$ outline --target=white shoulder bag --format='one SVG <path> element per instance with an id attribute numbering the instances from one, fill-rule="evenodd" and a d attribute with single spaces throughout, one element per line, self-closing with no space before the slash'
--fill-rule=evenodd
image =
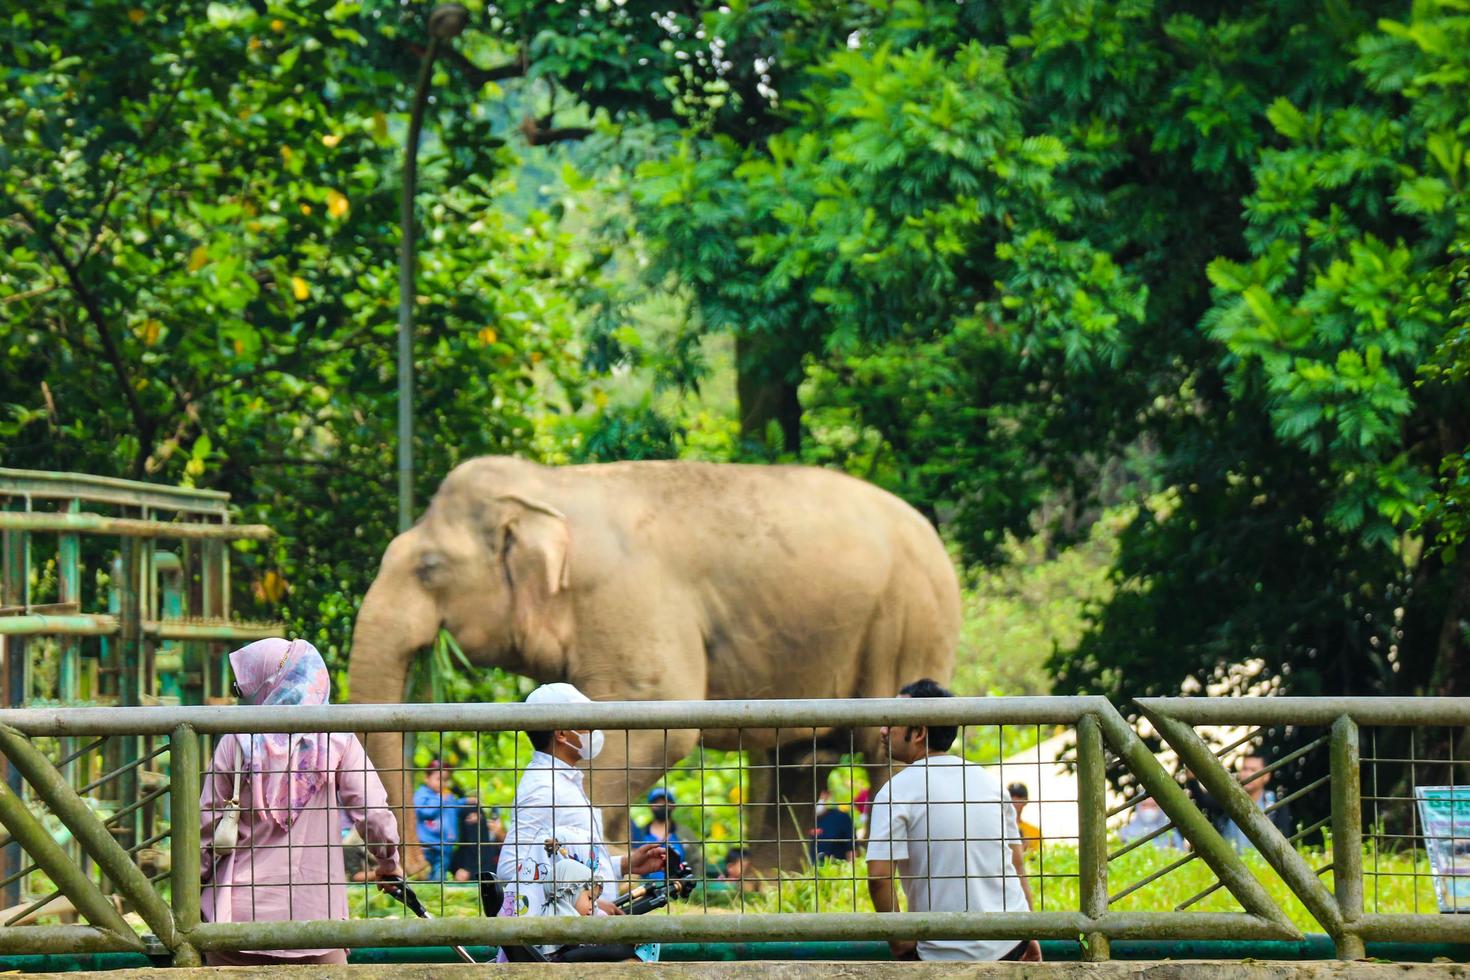
<path id="1" fill-rule="evenodd" d="M 240 811 L 241 771 L 237 769 L 234 774 L 233 792 L 231 798 L 220 807 L 220 814 L 213 834 L 212 848 L 217 857 L 231 853 L 238 844 Z"/>

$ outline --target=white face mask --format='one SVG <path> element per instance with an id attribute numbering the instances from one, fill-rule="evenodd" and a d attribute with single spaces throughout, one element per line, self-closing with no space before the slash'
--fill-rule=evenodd
<path id="1" fill-rule="evenodd" d="M 596 758 L 602 750 L 605 739 L 602 730 L 591 730 L 590 737 L 579 734 L 579 743 L 576 747 L 578 753 L 581 758 L 589 761 Z"/>

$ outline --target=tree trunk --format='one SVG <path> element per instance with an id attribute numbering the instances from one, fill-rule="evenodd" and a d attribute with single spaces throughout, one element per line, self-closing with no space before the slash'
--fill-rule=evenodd
<path id="1" fill-rule="evenodd" d="M 801 407 L 798 396 L 801 373 L 801 355 L 782 350 L 779 343 L 766 338 L 736 334 L 737 393 L 739 408 L 741 442 L 765 446 L 768 427 L 773 420 L 778 424 L 783 440 L 782 452 L 797 453 L 801 445 Z"/>
<path id="2" fill-rule="evenodd" d="M 1466 673 L 1466 616 L 1470 609 L 1470 547 L 1462 550 L 1454 566 L 1444 569 L 1455 577 L 1446 601 L 1436 646 L 1436 658 L 1428 693 L 1433 696 L 1453 696 L 1463 693 Z"/>

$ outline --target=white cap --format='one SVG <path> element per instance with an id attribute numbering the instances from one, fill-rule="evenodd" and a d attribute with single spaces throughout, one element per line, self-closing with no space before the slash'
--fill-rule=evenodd
<path id="1" fill-rule="evenodd" d="M 525 703 L 532 704 L 566 704 L 591 703 L 589 699 L 570 683 L 550 683 L 542 685 L 531 692 L 527 697 Z"/>

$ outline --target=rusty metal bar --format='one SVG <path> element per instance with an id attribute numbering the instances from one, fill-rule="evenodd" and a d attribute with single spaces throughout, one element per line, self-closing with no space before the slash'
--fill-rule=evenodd
<path id="1" fill-rule="evenodd" d="M 1106 762 L 1100 724 L 1094 715 L 1086 715 L 1077 723 L 1078 795 L 1079 838 L 1078 843 L 1079 875 L 1079 907 L 1083 915 L 1094 921 L 1100 920 L 1108 912 L 1108 864 L 1106 812 Z M 1088 961 L 1104 961 L 1109 959 L 1109 939 L 1103 932 L 1083 933 L 1083 958 Z"/>
<path id="2" fill-rule="evenodd" d="M 52 708 L 0 710 L 0 722 L 31 736 L 80 735 L 165 735 L 183 723 L 204 735 L 338 731 L 369 732 L 550 730 L 573 727 L 613 730 L 877 727 L 886 724 L 953 724 L 958 725 L 1073 724 L 1086 713 L 1116 712 L 1104 698 L 1086 697 L 954 698 L 935 700 L 894 699 L 598 702 L 575 705 L 508 703 L 331 705 L 318 707 L 202 706 L 115 708 Z"/>
<path id="3" fill-rule="evenodd" d="M 1299 938 L 1299 932 L 1261 884 L 1244 865 L 1238 855 L 1193 803 L 1185 792 L 1164 770 L 1154 755 L 1112 705 L 1104 700 L 1105 709 L 1098 711 L 1098 717 L 1105 736 L 1115 751 L 1157 801 L 1164 812 L 1196 849 L 1193 853 L 1203 859 L 1247 912 Z M 1176 913 L 1182 915 L 1202 915 L 1206 913 Z"/>
<path id="4" fill-rule="evenodd" d="M 199 924 L 201 843 L 199 806 L 201 778 L 201 751 L 199 736 L 187 726 L 179 726 L 171 736 L 171 828 L 173 833 L 172 856 L 174 914 L 179 927 L 186 932 Z"/>
<path id="5" fill-rule="evenodd" d="M 170 825 L 172 833 L 171 854 L 171 902 L 175 921 L 183 937 L 200 924 L 201 864 L 200 815 L 199 810 L 201 783 L 201 750 L 199 737 L 192 728 L 181 724 L 170 735 Z M 174 963 L 179 966 L 196 965 L 200 962 L 198 951 L 182 937 L 174 952 Z"/>
<path id="6" fill-rule="evenodd" d="M 552 916 L 483 918 L 389 919 L 206 923 L 188 933 L 187 940 L 202 950 L 487 944 L 653 942 L 763 942 L 799 939 L 1004 939 L 1022 935 L 1045 939 L 1075 939 L 1080 934 L 1100 933 L 1115 939 L 1159 936 L 1162 931 L 1177 938 L 1298 939 L 1297 931 L 1239 913 L 1110 913 L 1095 920 L 1074 912 L 931 913 L 927 913 L 813 913 L 580 917 Z"/>
<path id="7" fill-rule="evenodd" d="M 37 499 L 83 499 L 89 501 L 139 507 L 147 506 L 169 511 L 217 514 L 228 514 L 229 494 L 221 491 L 171 486 L 88 474 L 8 468 L 0 468 L 0 496 L 21 496 Z"/>
<path id="8" fill-rule="evenodd" d="M 1357 960 L 1366 956 L 1363 936 L 1356 931 L 1364 915 L 1362 831 L 1361 769 L 1358 726 L 1349 715 L 1343 715 L 1332 724 L 1330 749 L 1332 850 L 1334 874 L 1334 896 L 1343 920 L 1342 933 L 1334 939 L 1339 959 Z"/>
<path id="9" fill-rule="evenodd" d="M 1190 725 L 1147 708 L 1145 713 L 1156 728 L 1176 751 L 1181 761 L 1193 770 L 1200 783 L 1219 803 L 1322 926 L 1335 940 L 1344 933 L 1344 924 L 1335 902 L 1322 883 L 1251 798 L 1236 777 L 1224 769 L 1206 744 Z"/>
<path id="10" fill-rule="evenodd" d="M 231 642 L 253 640 L 281 634 L 284 630 L 284 624 L 193 620 L 145 620 L 142 627 L 142 634 L 164 640 L 186 640 Z M 0 636 L 56 635 L 61 636 L 116 636 L 121 630 L 119 617 L 108 614 L 87 614 L 53 615 L 32 614 L 0 617 Z"/>
<path id="11" fill-rule="evenodd" d="M 275 532 L 267 525 L 226 524 L 191 522 L 175 522 L 114 517 L 91 513 L 43 512 L 0 512 L 0 531 L 31 533 L 36 532 L 61 532 L 73 534 L 91 534 L 138 538 L 158 538 L 204 540 L 269 540 Z"/>
<path id="12" fill-rule="evenodd" d="M 128 899 L 162 942 L 171 947 L 175 945 L 175 932 L 172 913 L 124 848 L 118 842 L 65 779 L 26 738 L 14 729 L 0 725 L 0 750 L 24 776 L 36 793 L 72 833 L 85 852 L 91 856 Z"/>
<path id="13" fill-rule="evenodd" d="M 76 925 L 55 925 L 51 926 L 20 926 L 0 928 L 0 955 L 22 955 L 43 952 L 78 954 L 118 952 L 144 952 L 146 945 L 135 935 L 131 938 L 92 926 Z"/>
<path id="14" fill-rule="evenodd" d="M 23 801 L 4 781 L 0 781 L 0 821 L 34 861 L 51 879 L 53 883 L 92 924 L 124 944 L 125 948 L 141 950 L 144 946 L 117 910 L 30 812 Z M 10 928 L 0 929 L 0 935 L 10 932 Z"/>
<path id="15" fill-rule="evenodd" d="M 1365 914 L 1357 922 L 1357 935 L 1367 942 L 1401 941 L 1406 942 L 1448 942 L 1463 943 L 1470 942 L 1470 915 L 1458 914 Z"/>
<path id="16" fill-rule="evenodd" d="M 1166 715 L 1189 725 L 1235 726 L 1248 725 L 1271 727 L 1288 725 L 1302 727 L 1312 726 L 1329 727 L 1345 714 L 1361 725 L 1382 726 L 1470 725 L 1470 698 L 1435 697 L 1322 697 L 1196 698 L 1166 698 L 1138 698 L 1134 702 L 1148 714 Z"/>

